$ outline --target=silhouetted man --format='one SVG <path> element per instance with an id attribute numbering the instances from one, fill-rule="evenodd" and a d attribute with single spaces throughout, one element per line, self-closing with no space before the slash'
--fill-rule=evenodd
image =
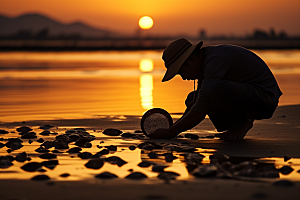
<path id="1" fill-rule="evenodd" d="M 185 101 L 187 109 L 181 118 L 172 126 L 168 129 L 160 129 L 149 136 L 153 138 L 170 138 L 175 137 L 182 132 L 192 128 L 198 124 L 208 115 L 218 132 L 223 132 L 220 137 L 225 140 L 243 139 L 247 132 L 252 128 L 254 120 L 265 119 L 271 118 L 278 104 L 279 98 L 282 94 L 272 73 L 264 61 L 252 52 L 244 48 L 238 46 L 226 45 L 208 46 L 202 48 L 203 42 L 193 45 L 185 39 L 178 39 L 170 44 L 164 51 L 162 57 L 165 63 L 167 70 L 162 81 L 168 81 L 176 75 L 180 75 L 183 80 L 198 80 L 198 86 L 197 90 L 190 93 Z"/>

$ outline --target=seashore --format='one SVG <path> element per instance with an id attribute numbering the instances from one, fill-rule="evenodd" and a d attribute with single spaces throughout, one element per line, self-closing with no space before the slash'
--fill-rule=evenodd
<path id="1" fill-rule="evenodd" d="M 107 116 L 91 119 L 86 119 L 16 122 L 1 122 L 0 129 L 9 132 L 0 135 L 1 143 L 5 144 L 9 138 L 15 138 L 20 136 L 15 130 L 21 126 L 33 127 L 33 131 L 42 133 L 42 126 L 51 125 L 50 131 L 59 133 L 55 135 L 38 135 L 29 145 L 29 139 L 23 139 L 23 147 L 10 152 L 8 147 L 3 146 L 0 150 L 0 156 L 10 155 L 15 156 L 25 151 L 31 159 L 23 162 L 13 161 L 13 166 L 6 168 L 0 169 L 0 199 L 103 199 L 202 199 L 298 199 L 300 195 L 299 189 L 300 185 L 300 153 L 299 149 L 300 139 L 300 105 L 279 106 L 270 120 L 255 121 L 254 126 L 242 141 L 223 141 L 214 136 L 215 130 L 208 118 L 192 130 L 181 134 L 181 138 L 166 140 L 150 140 L 144 137 L 139 131 L 140 116 Z M 57 155 L 58 165 L 52 169 L 44 167 L 34 172 L 20 170 L 26 163 L 43 161 L 40 157 L 42 153 L 34 151 L 41 144 L 36 141 L 41 138 L 45 141 L 49 141 L 73 128 L 82 129 L 96 137 L 91 141 L 92 147 L 82 146 L 82 152 L 90 152 L 95 155 L 99 150 L 110 149 L 112 145 L 118 148 L 100 156 L 106 162 L 101 169 L 87 169 L 83 166 L 92 158 L 84 159 L 78 158 L 78 154 L 69 154 L 64 150 L 55 151 L 50 148 L 52 154 Z M 266 163 L 276 167 L 276 171 L 287 165 L 294 170 L 288 176 L 280 172 L 273 177 L 257 177 L 249 175 L 236 174 L 237 170 L 227 176 L 203 175 L 202 170 L 198 171 L 200 175 L 188 173 L 191 160 L 195 166 L 196 160 L 186 158 L 195 154 L 177 151 L 178 145 L 196 148 L 193 152 L 203 156 L 197 168 L 210 164 L 222 164 L 219 159 L 213 159 L 212 155 L 225 155 L 233 163 L 238 161 L 235 166 L 244 163 L 248 163 L 247 171 L 254 169 L 251 163 L 255 162 L 257 166 Z M 162 172 L 178 173 L 179 177 L 171 175 L 164 178 L 157 178 L 157 174 L 164 173 L 154 173 L 152 167 L 144 168 L 138 166 L 142 161 L 169 166 Z M 115 174 L 119 177 L 110 180 L 95 178 L 98 173 L 106 171 Z M 130 174 L 140 171 L 149 176 L 138 180 L 125 178 Z M 110 128 L 121 130 L 124 135 L 104 135 L 103 131 Z M 37 181 L 29 180 L 35 175 L 47 174 L 51 179 Z M 107 161 L 113 157 L 122 158 L 128 164 L 113 166 L 117 161 Z M 158 150 L 154 147 L 157 144 L 162 145 L 166 151 Z M 175 158 L 168 161 L 166 156 L 170 151 Z M 179 163 L 186 168 L 184 172 L 179 170 Z M 69 173 L 69 177 L 62 178 L 62 172 Z M 135 146 L 135 150 L 129 150 L 129 146 Z M 71 142 L 70 148 L 75 146 Z M 138 158 L 131 158 L 131 156 L 138 156 Z M 132 138 L 130 134 L 137 136 Z M 79 179 L 71 179 L 75 176 Z M 73 163 L 76 167 L 72 167 Z"/>

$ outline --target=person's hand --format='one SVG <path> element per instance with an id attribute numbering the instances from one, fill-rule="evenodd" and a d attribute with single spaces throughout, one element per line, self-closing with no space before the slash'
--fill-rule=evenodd
<path id="1" fill-rule="evenodd" d="M 149 135 L 150 138 L 155 139 L 167 139 L 171 138 L 169 135 L 169 134 L 168 130 L 170 129 L 159 129 Z"/>

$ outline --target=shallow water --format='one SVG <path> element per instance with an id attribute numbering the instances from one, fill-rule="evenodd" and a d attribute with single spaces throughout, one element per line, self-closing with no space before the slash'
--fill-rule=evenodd
<path id="1" fill-rule="evenodd" d="M 100 52 L 0 52 L 0 108 L 1 112 L 0 121 L 26 121 L 30 120 L 91 118 L 103 115 L 141 115 L 147 110 L 154 107 L 161 107 L 172 113 L 182 113 L 185 107 L 184 102 L 186 95 L 193 90 L 193 81 L 183 81 L 177 76 L 170 82 L 160 83 L 165 70 L 161 57 L 161 51 L 141 51 L 123 52 L 113 51 L 105 52 Z M 275 76 L 284 95 L 280 99 L 279 105 L 300 104 L 300 50 L 262 50 L 256 52 L 270 67 Z"/>
<path id="2" fill-rule="evenodd" d="M 103 130 L 87 130 L 88 133 L 95 136 L 91 148 L 82 148 L 81 152 L 91 152 L 93 155 L 111 145 L 117 146 L 117 151 L 111 151 L 107 154 L 102 156 L 103 159 L 113 156 L 117 156 L 128 163 L 120 166 L 106 162 L 100 169 L 90 169 L 84 166 L 90 159 L 82 159 L 78 157 L 77 153 L 68 153 L 66 149 L 58 149 L 59 153 L 55 153 L 58 157 L 55 159 L 43 159 L 38 157 L 42 154 L 35 151 L 42 144 L 35 139 L 23 139 L 23 147 L 7 154 L 8 147 L 0 148 L 0 156 L 10 155 L 15 157 L 18 153 L 26 152 L 31 161 L 22 162 L 12 161 L 13 165 L 7 168 L 0 168 L 0 179 L 23 179 L 27 180 L 33 178 L 34 176 L 43 174 L 49 176 L 51 180 L 60 181 L 65 181 L 90 180 L 95 178 L 95 175 L 105 172 L 110 172 L 123 179 L 132 172 L 140 172 L 146 175 L 151 180 L 155 181 L 159 180 L 157 177 L 159 173 L 151 170 L 153 165 L 163 165 L 167 166 L 164 171 L 169 172 L 174 172 L 179 174 L 176 180 L 197 180 L 188 170 L 190 165 L 185 157 L 189 152 L 170 151 L 164 148 L 162 149 L 146 150 L 136 147 L 140 143 L 149 141 L 145 138 L 141 139 L 126 138 L 119 136 L 109 136 L 102 134 Z M 280 173 L 278 178 L 248 177 L 239 176 L 235 178 L 248 181 L 261 181 L 265 182 L 281 180 L 300 181 L 300 158 L 289 158 L 285 160 L 285 158 L 277 157 L 246 158 L 230 157 L 230 161 L 236 165 L 246 161 L 255 162 L 259 164 L 268 164 L 274 166 L 278 169 L 284 166 L 289 166 L 293 168 L 293 171 L 287 175 Z M 58 160 L 58 165 L 51 169 L 44 166 L 38 170 L 33 172 L 28 172 L 20 168 L 29 162 L 42 162 L 48 160 Z M 210 156 L 217 152 L 213 149 L 208 149 L 196 148 L 194 152 L 199 153 L 205 157 L 201 160 L 202 165 L 208 165 L 211 161 Z M 8 134 L 1 134 L 5 140 L 0 141 L 4 144 L 8 141 L 7 139 L 20 137 L 15 127 L 7 127 Z M 43 131 L 37 126 L 32 126 L 33 131 L 37 133 L 38 139 L 42 138 L 46 141 L 53 141 L 57 135 L 43 136 L 39 134 Z M 157 142 L 157 144 L 166 145 L 188 145 L 189 139 L 182 138 L 178 140 L 168 141 L 171 143 Z M 49 129 L 51 133 L 55 133 L 61 135 L 72 128 L 69 127 L 54 127 Z M 165 153 L 172 153 L 176 158 L 172 161 L 167 162 L 164 156 Z M 154 163 L 149 167 L 139 167 L 138 164 L 142 161 L 147 161 Z M 149 155 L 150 152 L 154 152 L 159 156 L 156 158 L 151 158 Z M 69 144 L 69 148 L 76 147 L 73 141 Z M 123 132 L 134 133 L 134 130 L 123 130 Z M 69 173 L 69 177 L 62 177 L 61 174 Z M 130 151 L 129 146 L 133 146 L 138 148 Z M 53 146 L 49 152 L 55 150 Z M 44 169 L 43 173 L 40 169 Z"/>
<path id="3" fill-rule="evenodd" d="M 177 117 L 176 113 L 181 113 L 184 109 L 184 101 L 187 94 L 193 90 L 193 82 L 183 81 L 178 77 L 166 83 L 160 83 L 165 70 L 161 58 L 161 51 L 150 51 L 116 52 L 1 52 L 0 54 L 0 107 L 1 113 L 0 122 L 61 119 L 100 118 L 110 116 L 112 121 L 126 121 L 125 115 L 135 115 L 139 117 L 147 110 L 154 107 L 162 107 Z M 18 153 L 26 152 L 31 159 L 30 161 L 22 162 L 13 161 L 13 165 L 7 168 L 0 169 L 0 179 L 30 179 L 36 175 L 46 174 L 53 180 L 84 180 L 93 179 L 96 174 L 107 171 L 111 172 L 122 178 L 126 177 L 132 170 L 144 173 L 150 178 L 156 180 L 158 173 L 152 171 L 150 167 L 142 168 L 137 165 L 142 161 L 148 161 L 169 166 L 164 170 L 179 173 L 178 180 L 195 180 L 194 176 L 188 172 L 187 163 L 184 158 L 184 153 L 173 151 L 173 155 L 178 157 L 171 162 L 166 162 L 163 154 L 171 152 L 167 150 L 152 150 L 160 156 L 154 159 L 149 157 L 149 151 L 138 148 L 134 150 L 129 149 L 130 144 L 136 146 L 140 143 L 147 141 L 137 139 L 105 136 L 101 130 L 86 130 L 97 138 L 91 142 L 92 148 L 83 148 L 82 152 L 90 152 L 94 154 L 111 145 L 117 145 L 117 151 L 111 151 L 103 157 L 117 156 L 128 162 L 121 167 L 105 162 L 101 169 L 89 169 L 84 166 L 89 160 L 80 158 L 75 154 L 71 154 L 59 149 L 60 153 L 56 153 L 59 164 L 53 169 L 42 167 L 46 172 L 27 172 L 21 169 L 24 164 L 30 162 L 41 162 L 46 160 L 38 157 L 40 154 L 35 151 L 41 144 L 36 139 L 30 144 L 28 139 L 23 139 L 23 147 L 8 153 L 9 147 L 0 147 L 0 156 L 11 155 L 15 157 Z M 284 94 L 280 100 L 280 105 L 300 104 L 300 50 L 289 51 L 283 50 L 269 51 L 255 51 L 267 62 L 278 81 L 280 87 Z M 287 161 L 280 157 L 271 158 L 250 158 L 259 163 L 270 163 L 278 169 L 287 165 L 293 167 L 294 171 L 287 175 L 279 174 L 281 178 L 263 179 L 263 181 L 286 179 L 294 181 L 300 181 L 300 158 L 292 158 Z M 9 132 L 8 134 L 0 134 L 1 143 L 5 144 L 9 138 L 21 137 L 16 131 L 16 127 L 2 127 Z M 210 163 L 209 156 L 215 153 L 215 149 L 206 149 L 196 148 L 195 152 L 201 153 L 204 157 L 201 164 L 206 165 Z M 32 127 L 39 138 L 50 141 L 54 141 L 55 135 L 45 136 L 38 135 L 43 131 L 36 126 Z M 58 126 L 50 130 L 59 134 L 64 134 L 66 130 L 75 127 L 62 127 Z M 184 143 L 189 140 L 183 138 L 173 143 Z M 70 173 L 69 177 L 60 177 L 65 173 Z M 122 130 L 133 134 L 134 130 Z M 70 143 L 69 148 L 75 147 L 74 143 Z M 215 133 L 206 129 L 205 133 Z M 200 132 L 196 134 L 204 134 Z"/>

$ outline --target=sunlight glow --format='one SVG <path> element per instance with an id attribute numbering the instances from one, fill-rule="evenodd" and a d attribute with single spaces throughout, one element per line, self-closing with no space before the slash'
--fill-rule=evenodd
<path id="1" fill-rule="evenodd" d="M 141 17 L 139 21 L 139 25 L 141 29 L 148 29 L 152 28 L 153 24 L 153 21 L 151 17 L 147 16 L 142 16 L 144 17 Z"/>
<path id="2" fill-rule="evenodd" d="M 145 72 L 149 72 L 153 71 L 153 60 L 151 59 L 145 58 L 147 59 L 141 59 L 139 63 L 139 67 L 140 71 Z"/>
<path id="3" fill-rule="evenodd" d="M 149 74 L 145 74 L 140 76 L 140 90 L 141 104 L 143 108 L 148 110 L 149 109 L 153 108 L 153 93 L 152 95 L 153 87 L 153 76 Z"/>

